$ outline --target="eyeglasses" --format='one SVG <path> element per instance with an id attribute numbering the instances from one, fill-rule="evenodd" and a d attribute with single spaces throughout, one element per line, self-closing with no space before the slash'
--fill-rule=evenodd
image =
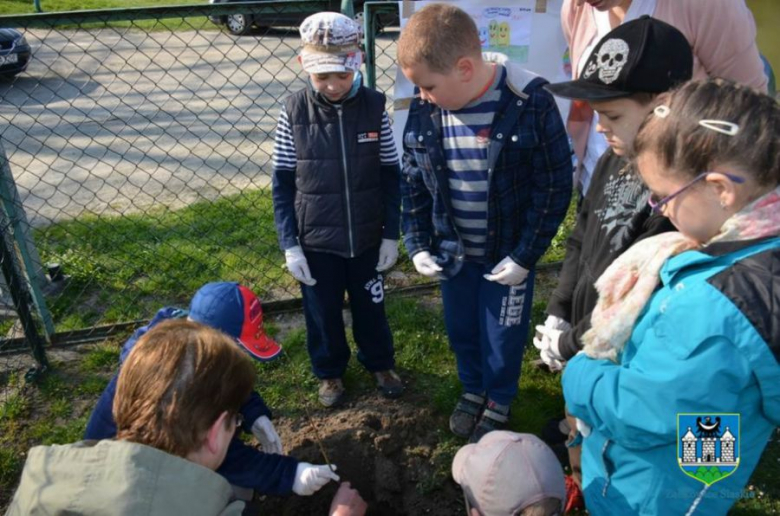
<path id="1" fill-rule="evenodd" d="M 712 173 L 720 173 L 735 183 L 741 184 L 745 182 L 744 178 L 732 174 L 708 171 L 700 174 L 688 183 L 673 193 L 657 201 L 655 196 L 651 195 L 648 199 L 648 203 L 654 213 L 661 214 L 663 207 L 673 199 L 695 184 L 699 181 L 705 178 Z"/>

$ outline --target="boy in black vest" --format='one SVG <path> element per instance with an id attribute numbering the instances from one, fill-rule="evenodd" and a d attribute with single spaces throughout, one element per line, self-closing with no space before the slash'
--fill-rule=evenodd
<path id="1" fill-rule="evenodd" d="M 287 98 L 278 119 L 274 150 L 273 196 L 276 227 L 288 270 L 301 284 L 307 331 L 307 344 L 314 374 L 320 379 L 319 400 L 325 406 L 333 406 L 343 398 L 344 386 L 342 380 L 350 355 L 345 333 L 342 309 L 345 289 L 348 294 L 353 321 L 353 334 L 358 347 L 358 360 L 376 377 L 381 394 L 394 399 L 403 393 L 403 384 L 394 370 L 393 341 L 384 310 L 383 272 L 393 266 L 398 254 L 400 206 L 399 163 L 383 95 L 363 86 L 359 71 L 363 55 L 359 47 L 362 36 L 361 26 L 348 17 L 335 12 L 321 12 L 308 17 L 299 28 L 303 47 L 298 59 L 310 78 L 310 85 Z"/>

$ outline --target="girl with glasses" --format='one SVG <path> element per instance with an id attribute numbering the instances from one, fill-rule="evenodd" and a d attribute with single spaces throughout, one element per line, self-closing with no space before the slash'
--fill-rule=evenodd
<path id="1" fill-rule="evenodd" d="M 745 487 L 774 428 L 780 423 L 780 187 L 780 109 L 775 100 L 746 87 L 718 80 L 689 83 L 660 98 L 660 104 L 643 124 L 635 142 L 635 162 L 642 179 L 652 194 L 650 206 L 671 220 L 678 230 L 642 240 L 618 258 L 595 283 L 600 297 L 592 316 L 592 329 L 583 336 L 584 351 L 568 363 L 562 379 L 568 411 L 576 417 L 584 439 L 582 465 L 585 500 L 590 514 L 725 514 Z M 738 421 L 737 425 L 717 427 L 706 438 L 735 440 L 733 458 L 724 459 L 722 443 L 700 461 L 707 475 L 687 474 L 683 467 L 686 428 L 677 425 L 692 413 L 704 421 Z M 702 443 L 693 451 L 702 456 Z"/>

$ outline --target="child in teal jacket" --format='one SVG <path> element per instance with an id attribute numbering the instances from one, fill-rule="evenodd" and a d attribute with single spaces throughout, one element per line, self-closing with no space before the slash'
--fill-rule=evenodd
<path id="1" fill-rule="evenodd" d="M 583 439 L 583 489 L 589 514 L 725 514 L 742 493 L 773 430 L 780 422 L 780 305 L 780 148 L 780 109 L 773 99 L 748 88 L 720 81 L 692 82 L 665 96 L 643 125 L 635 143 L 638 171 L 652 194 L 649 203 L 653 210 L 668 217 L 681 233 L 664 233 L 636 244 L 612 264 L 596 284 L 600 296 L 582 352 L 569 362 L 562 379 L 568 411 L 577 417 Z M 735 460 L 730 460 L 726 442 L 734 437 Z M 715 421 L 731 421 L 729 426 L 716 425 Z M 708 474 L 693 478 L 700 468 Z M 690 447 L 690 458 L 684 453 L 690 439 Z"/>

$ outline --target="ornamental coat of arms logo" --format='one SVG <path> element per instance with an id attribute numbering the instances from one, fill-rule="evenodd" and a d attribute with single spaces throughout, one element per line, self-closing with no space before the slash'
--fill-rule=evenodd
<path id="1" fill-rule="evenodd" d="M 740 462 L 739 451 L 740 437 L 739 439 L 740 419 L 739 414 L 677 414 L 677 454 L 678 464 L 684 473 L 705 484 L 710 485 L 731 475 L 737 468 Z"/>

